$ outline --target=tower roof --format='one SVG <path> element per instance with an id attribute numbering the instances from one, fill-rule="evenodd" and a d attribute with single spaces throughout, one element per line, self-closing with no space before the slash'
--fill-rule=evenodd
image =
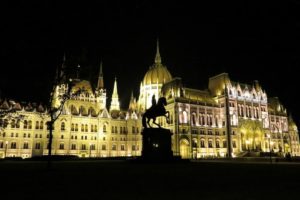
<path id="1" fill-rule="evenodd" d="M 166 66 L 164 66 L 161 62 L 161 58 L 159 50 L 159 42 L 157 39 L 157 44 L 155 60 L 154 64 L 152 65 L 146 73 L 145 75 L 142 83 L 145 85 L 154 84 L 162 84 L 172 80 L 172 76 L 168 70 Z"/>

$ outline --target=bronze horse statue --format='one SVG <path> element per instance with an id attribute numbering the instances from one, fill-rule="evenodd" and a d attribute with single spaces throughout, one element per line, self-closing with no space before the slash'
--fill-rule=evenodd
<path id="1" fill-rule="evenodd" d="M 167 105 L 167 102 L 165 97 L 160 97 L 156 105 L 154 105 L 148 109 L 146 111 L 143 115 L 142 120 L 142 124 L 144 128 L 147 128 L 147 124 L 150 128 L 151 127 L 150 122 L 151 118 L 154 124 L 161 128 L 161 126 L 157 123 L 156 122 L 156 117 L 162 116 L 166 117 L 166 120 L 168 124 L 169 122 L 169 111 L 166 111 L 165 107 L 163 106 Z"/>

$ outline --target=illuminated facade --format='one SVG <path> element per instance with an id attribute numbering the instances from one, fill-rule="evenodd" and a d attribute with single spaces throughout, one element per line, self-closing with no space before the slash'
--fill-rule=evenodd
<path id="1" fill-rule="evenodd" d="M 144 111 L 152 105 L 151 99 L 154 94 L 157 100 L 159 96 L 166 96 L 168 103 L 166 108 L 170 113 L 170 124 L 166 123 L 165 118 L 158 118 L 158 122 L 164 127 L 170 129 L 173 134 L 172 139 L 172 149 L 175 155 L 180 155 L 184 158 L 223 157 L 227 155 L 230 148 L 234 157 L 245 156 L 259 156 L 265 152 L 273 152 L 279 156 L 284 156 L 288 153 L 294 156 L 300 156 L 298 129 L 292 118 L 287 116 L 287 112 L 277 98 L 268 98 L 266 93 L 256 80 L 252 85 L 233 82 L 226 73 L 209 78 L 209 86 L 207 90 L 200 90 L 183 87 L 181 78 L 173 78 L 167 67 L 162 64 L 158 43 L 154 63 L 146 73 L 140 85 L 140 93 L 138 101 L 131 95 L 129 107 L 127 111 L 121 111 L 117 88 L 117 79 L 115 79 L 110 110 L 106 106 L 106 91 L 104 85 L 101 63 L 96 90 L 93 90 L 90 81 L 74 79 L 75 85 L 72 89 L 73 93 L 82 88 L 83 93 L 67 101 L 64 106 L 63 113 L 54 124 L 53 155 L 74 155 L 82 157 L 100 157 L 137 156 L 141 155 L 141 131 L 142 127 L 140 117 Z M 43 105 L 1 100 L 0 109 L 5 110 L 13 107 L 26 118 L 20 121 L 13 119 L 1 119 L 0 144 L 0 158 L 9 157 L 28 157 L 44 155 L 48 153 L 47 147 L 49 134 L 46 123 L 49 119 L 47 111 Z M 58 105 L 57 97 L 68 89 L 68 84 L 62 83 L 56 88 L 53 105 Z M 228 147 L 228 140 L 232 142 Z"/>

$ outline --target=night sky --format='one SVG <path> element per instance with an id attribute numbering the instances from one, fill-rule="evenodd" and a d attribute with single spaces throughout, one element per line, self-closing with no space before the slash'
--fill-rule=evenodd
<path id="1" fill-rule="evenodd" d="M 149 67 L 154 62 L 156 39 L 159 38 L 162 61 L 168 68 L 173 76 L 182 77 L 185 86 L 194 88 L 203 89 L 207 88 L 208 78 L 222 72 L 228 72 L 232 80 L 251 84 L 253 80 L 258 80 L 269 96 L 278 96 L 286 108 L 291 111 L 298 124 L 300 119 L 300 106 L 297 98 L 299 90 L 298 85 L 299 75 L 297 71 L 300 64 L 300 51 L 299 32 L 300 20 L 299 15 L 300 5 L 296 0 L 266 1 L 178 1 L 181 3 L 144 0 L 127 1 L 115 0 L 76 3 L 71 1 L 63 3 L 59 1 L 41 1 L 37 3 L 22 1 L 18 3 L 1 3 L 0 10 L 1 16 L 0 63 L 1 67 L 0 86 L 2 98 L 11 98 L 24 101 L 47 102 L 51 85 L 57 67 L 61 62 L 65 51 L 68 66 L 76 68 L 77 64 L 81 65 L 81 78 L 91 80 L 95 85 L 101 59 L 103 61 L 105 85 L 108 91 L 109 102 L 115 75 L 118 79 L 119 93 L 123 108 L 127 106 L 132 89 L 137 97 L 140 83 Z"/>

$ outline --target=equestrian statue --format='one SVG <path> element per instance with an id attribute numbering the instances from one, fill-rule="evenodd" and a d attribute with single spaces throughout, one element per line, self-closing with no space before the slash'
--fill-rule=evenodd
<path id="1" fill-rule="evenodd" d="M 166 120 L 168 124 L 169 122 L 169 111 L 166 111 L 165 107 L 163 106 L 167 105 L 167 102 L 165 97 L 163 97 L 159 98 L 157 104 L 156 102 L 155 95 L 153 95 L 152 98 L 152 106 L 148 109 L 146 111 L 143 115 L 142 120 L 142 124 L 144 128 L 148 128 L 148 127 L 152 128 L 150 124 L 150 120 L 152 119 L 153 124 L 157 125 L 160 129 L 162 127 L 157 123 L 156 122 L 156 117 L 162 116 L 166 117 Z"/>

